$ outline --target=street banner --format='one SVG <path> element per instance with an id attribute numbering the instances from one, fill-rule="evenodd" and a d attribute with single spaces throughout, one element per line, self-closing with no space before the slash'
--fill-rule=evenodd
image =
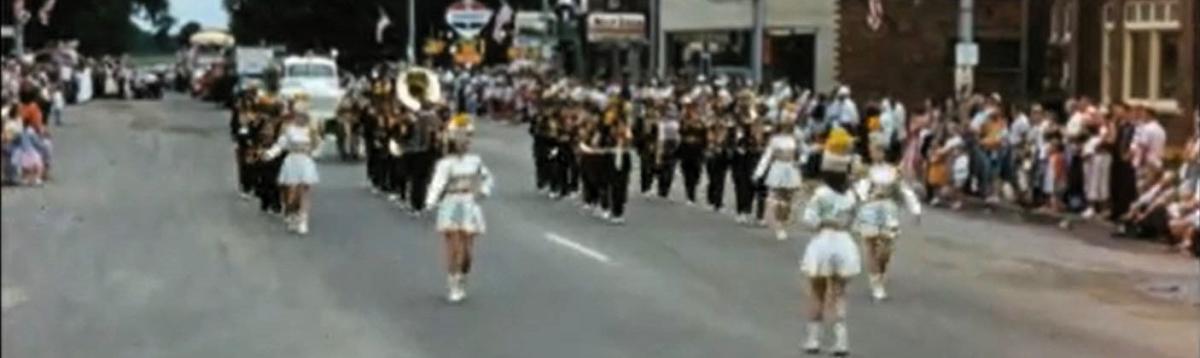
<path id="1" fill-rule="evenodd" d="M 461 37 L 465 39 L 472 39 L 478 36 L 491 19 L 493 12 L 490 8 L 480 3 L 470 0 L 464 0 L 453 3 L 446 10 L 445 18 L 448 25 Z"/>
<path id="2" fill-rule="evenodd" d="M 646 41 L 646 20 L 644 14 L 632 13 L 595 13 L 588 16 L 587 38 L 589 42 L 637 42 Z"/>

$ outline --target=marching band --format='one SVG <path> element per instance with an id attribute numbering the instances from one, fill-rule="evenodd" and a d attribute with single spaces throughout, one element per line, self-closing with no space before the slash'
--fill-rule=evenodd
<path id="1" fill-rule="evenodd" d="M 486 229 L 478 200 L 491 194 L 494 181 L 481 156 L 468 152 L 474 115 L 528 123 L 534 168 L 533 188 L 553 200 L 575 198 L 586 212 L 612 224 L 624 224 L 630 181 L 636 172 L 638 190 L 647 198 L 671 199 L 677 175 L 682 178 L 682 203 L 699 206 L 701 193 L 709 210 L 732 214 L 738 224 L 769 226 L 778 240 L 786 240 L 797 201 L 808 196 L 800 221 L 816 229 L 801 260 L 801 271 L 809 277 L 814 303 L 803 351 L 817 353 L 824 318 L 831 317 L 835 356 L 848 353 L 844 292 L 847 281 L 861 271 L 861 259 L 866 256 L 872 295 L 877 301 L 886 298 L 884 279 L 899 231 L 899 203 L 917 215 L 921 204 L 899 174 L 897 163 L 889 161 L 894 139 L 873 118 L 860 127 L 849 89 L 842 87 L 826 102 L 820 94 L 798 93 L 781 81 L 761 91 L 750 84 L 700 78 L 688 85 L 651 81 L 641 85 L 594 85 L 567 78 L 551 81 L 541 76 L 507 76 L 482 80 L 415 67 L 403 70 L 377 69 L 371 78 L 352 87 L 329 126 L 336 127 L 339 153 L 344 160 L 364 154 L 368 189 L 418 216 L 435 207 L 436 229 L 444 236 L 450 302 L 465 299 L 465 278 L 470 269 L 473 240 Z M 322 139 L 304 114 L 304 97 L 278 98 L 277 85 L 268 81 L 266 90 L 251 85 L 236 103 L 231 121 L 238 171 L 238 189 L 243 198 L 259 197 L 262 210 L 283 216 L 291 232 L 307 233 L 307 192 L 317 181 L 317 171 L 311 155 Z M 726 209 L 727 183 L 732 182 L 732 204 Z M 805 178 L 823 182 L 814 187 Z M 452 98 L 441 98 L 445 87 Z"/>

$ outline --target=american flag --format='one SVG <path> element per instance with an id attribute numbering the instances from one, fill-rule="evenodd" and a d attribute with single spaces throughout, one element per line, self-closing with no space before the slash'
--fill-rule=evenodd
<path id="1" fill-rule="evenodd" d="M 869 28 L 874 31 L 878 31 L 882 27 L 884 14 L 884 10 L 882 0 L 868 0 L 869 9 L 867 17 L 867 23 Z"/>

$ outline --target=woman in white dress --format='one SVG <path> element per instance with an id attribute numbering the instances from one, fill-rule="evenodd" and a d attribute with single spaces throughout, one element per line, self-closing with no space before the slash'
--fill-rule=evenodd
<path id="1" fill-rule="evenodd" d="M 791 223 L 793 202 L 795 195 L 801 187 L 802 180 L 798 164 L 799 153 L 801 148 L 794 132 L 794 122 L 789 119 L 781 121 L 775 134 L 769 139 L 767 147 L 754 173 L 754 178 L 764 182 L 769 191 L 767 203 L 770 214 L 767 221 L 776 234 L 777 240 L 787 240 L 787 226 Z"/>
<path id="2" fill-rule="evenodd" d="M 808 242 L 801 264 L 801 271 L 808 277 L 812 301 L 808 314 L 807 337 L 801 347 L 808 354 L 819 354 L 822 325 L 824 321 L 832 321 L 835 340 L 832 350 L 833 356 L 845 356 L 849 354 L 847 329 L 845 320 L 847 308 L 845 290 L 848 280 L 861 272 L 861 260 L 858 247 L 849 229 L 859 200 L 850 188 L 849 177 L 856 160 L 850 152 L 851 144 L 845 132 L 839 129 L 830 135 L 822 160 L 821 168 L 824 184 L 817 189 L 804 210 L 803 222 L 818 229 L 818 234 Z M 825 307 L 832 308 L 832 317 L 826 317 Z"/>
<path id="3" fill-rule="evenodd" d="M 310 119 L 307 114 L 307 100 L 301 95 L 293 99 L 290 113 L 285 117 L 281 132 L 275 144 L 263 154 L 268 158 L 274 158 L 286 151 L 286 155 L 277 180 L 284 190 L 285 221 L 289 230 L 302 235 L 308 233 L 308 211 L 311 206 L 309 195 L 312 186 L 319 182 L 318 172 L 313 156 L 320 144 L 320 134 L 310 123 Z"/>
<path id="4" fill-rule="evenodd" d="M 476 236 L 484 232 L 486 227 L 482 210 L 477 200 L 490 195 L 493 185 L 493 177 L 478 155 L 468 153 L 468 136 L 466 126 L 458 125 L 463 130 L 449 130 L 447 136 L 447 155 L 437 162 L 426 200 L 429 207 L 437 207 L 436 229 L 444 236 L 446 261 L 448 276 L 448 301 L 458 302 L 465 298 L 465 279 L 471 268 L 473 242 Z"/>
<path id="5" fill-rule="evenodd" d="M 883 142 L 873 143 L 870 152 L 872 163 L 866 170 L 866 176 L 857 182 L 854 188 L 855 192 L 863 202 L 855 217 L 854 232 L 862 239 L 866 254 L 869 274 L 869 281 L 874 299 L 878 301 L 886 299 L 885 278 L 895 242 L 900 233 L 900 214 L 898 204 L 903 204 L 912 215 L 921 215 L 921 205 L 917 196 L 904 180 L 899 166 L 886 161 L 887 147 Z"/>

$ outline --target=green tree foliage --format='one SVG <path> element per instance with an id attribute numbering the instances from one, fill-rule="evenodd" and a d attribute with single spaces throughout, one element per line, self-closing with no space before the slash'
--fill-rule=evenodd
<path id="1" fill-rule="evenodd" d="M 26 9 L 35 17 L 26 27 L 26 37 L 27 45 L 35 48 L 55 40 L 76 39 L 80 41 L 82 52 L 89 54 L 120 54 L 131 50 L 146 36 L 154 37 L 160 34 L 165 34 L 176 21 L 168 15 L 169 0 L 58 0 L 51 13 L 48 26 L 41 24 L 37 19 L 37 12 L 47 0 L 25 0 Z M 134 24 L 135 17 L 144 20 L 155 28 L 148 35 Z M 3 11 L 7 13 L 12 9 L 12 0 L 3 0 Z"/>
<path id="2" fill-rule="evenodd" d="M 191 37 L 196 33 L 202 30 L 201 24 L 195 21 L 191 21 L 182 26 L 179 31 L 176 41 L 179 46 L 187 46 L 189 42 Z"/>

